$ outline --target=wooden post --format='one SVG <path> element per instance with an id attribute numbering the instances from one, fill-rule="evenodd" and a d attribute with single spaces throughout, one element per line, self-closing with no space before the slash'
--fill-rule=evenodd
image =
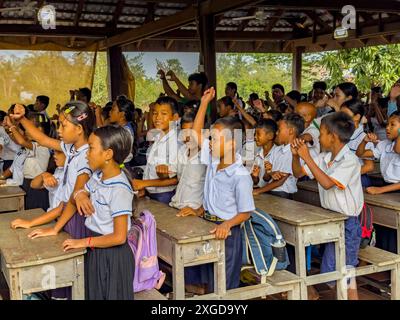
<path id="1" fill-rule="evenodd" d="M 124 94 L 128 94 L 128 89 L 126 85 L 123 80 L 124 79 L 122 59 L 123 59 L 121 47 L 115 46 L 108 49 L 107 50 L 108 74 L 109 93 L 111 100 L 115 100 L 118 95 Z"/>
<path id="2" fill-rule="evenodd" d="M 304 51 L 304 47 L 295 47 L 294 49 L 292 63 L 292 89 L 295 90 L 301 91 L 301 84 L 302 58 L 302 54 Z"/>
<path id="3" fill-rule="evenodd" d="M 215 23 L 215 19 L 214 15 L 200 15 L 199 20 L 199 31 L 201 46 L 201 60 L 204 66 L 204 71 L 208 78 L 210 86 L 214 86 L 215 89 L 217 89 L 216 62 L 216 50 Z M 215 99 L 211 104 L 211 113 L 208 122 L 211 123 L 215 122 L 217 115 L 217 109 Z"/>

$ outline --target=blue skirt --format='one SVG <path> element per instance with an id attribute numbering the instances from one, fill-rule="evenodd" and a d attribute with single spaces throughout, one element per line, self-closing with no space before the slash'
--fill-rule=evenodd
<path id="1" fill-rule="evenodd" d="M 170 202 L 172 198 L 175 194 L 175 190 L 173 190 L 173 191 L 161 193 L 148 193 L 150 199 L 169 205 Z"/>
<path id="2" fill-rule="evenodd" d="M 242 262 L 242 243 L 240 226 L 236 226 L 231 229 L 231 234 L 225 241 L 225 256 L 226 278 L 226 290 L 238 288 L 240 283 L 240 277 Z M 214 291 L 214 272 L 213 263 L 200 265 L 185 268 L 185 283 L 188 284 L 202 285 L 207 284 L 209 293 Z"/>

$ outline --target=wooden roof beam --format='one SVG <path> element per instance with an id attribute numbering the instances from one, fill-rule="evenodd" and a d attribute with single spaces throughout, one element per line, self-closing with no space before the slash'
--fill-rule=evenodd
<path id="1" fill-rule="evenodd" d="M 264 31 L 266 32 L 270 32 L 272 30 L 283 15 L 285 12 L 286 11 L 282 9 L 278 9 L 275 13 L 276 16 L 270 20 L 269 20 L 268 24 L 265 28 Z"/>
<path id="2" fill-rule="evenodd" d="M 79 0 L 78 7 L 76 13 L 76 15 L 74 19 L 74 26 L 78 26 L 80 17 L 82 13 L 84 4 L 84 0 Z"/>
<path id="3" fill-rule="evenodd" d="M 113 28 L 116 28 L 120 17 L 123 10 L 125 4 L 125 0 L 119 0 L 117 4 L 114 12 L 112 22 L 111 20 L 111 25 L 115 27 Z"/>
<path id="4" fill-rule="evenodd" d="M 156 3 L 152 2 L 149 2 L 147 6 L 147 11 L 148 11 L 144 22 L 145 24 L 150 22 L 154 21 L 155 15 Z"/>

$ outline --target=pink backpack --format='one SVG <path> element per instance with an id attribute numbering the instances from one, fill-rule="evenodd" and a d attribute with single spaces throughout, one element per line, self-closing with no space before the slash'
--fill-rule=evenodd
<path id="1" fill-rule="evenodd" d="M 159 270 L 157 251 L 156 228 L 156 222 L 153 215 L 147 210 L 145 210 L 141 213 L 139 218 L 134 220 L 131 228 L 128 234 L 128 242 L 133 252 L 135 261 L 135 269 L 133 285 L 134 289 L 134 292 L 139 292 L 145 290 L 150 290 L 154 288 L 160 289 L 165 279 L 165 274 Z"/>

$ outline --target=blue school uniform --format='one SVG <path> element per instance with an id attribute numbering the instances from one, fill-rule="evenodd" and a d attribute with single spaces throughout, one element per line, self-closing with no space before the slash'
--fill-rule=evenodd
<path id="1" fill-rule="evenodd" d="M 217 170 L 218 162 L 211 158 L 209 150 L 209 143 L 207 139 L 203 144 L 202 153 L 202 162 L 208 165 L 205 182 L 203 206 L 207 216 L 208 214 L 213 215 L 222 220 L 229 220 L 235 217 L 238 213 L 255 211 L 253 195 L 252 196 L 253 184 L 250 174 L 243 164 L 240 154 L 236 154 L 236 162 L 222 170 Z M 242 262 L 242 240 L 241 238 L 240 225 L 231 228 L 231 234 L 225 241 L 226 277 L 226 288 L 229 289 L 237 288 L 240 283 L 240 274 Z M 208 290 L 213 291 L 214 280 L 212 264 L 207 264 L 185 269 L 185 273 L 186 283 L 197 284 L 208 284 Z M 223 221 L 218 221 L 217 224 L 223 223 Z"/>

